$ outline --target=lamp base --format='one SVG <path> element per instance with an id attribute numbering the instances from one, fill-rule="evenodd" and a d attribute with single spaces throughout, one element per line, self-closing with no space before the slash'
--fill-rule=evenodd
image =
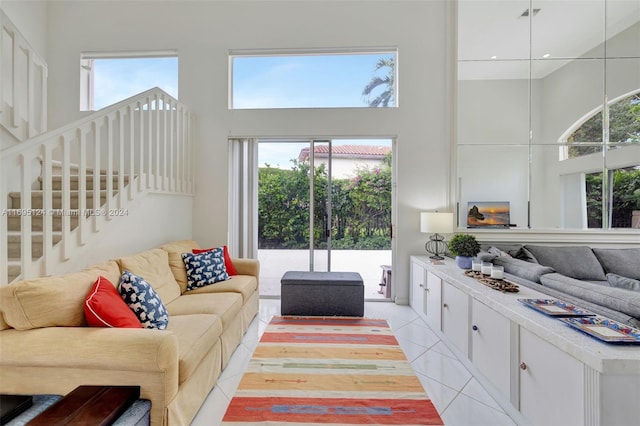
<path id="1" fill-rule="evenodd" d="M 436 233 L 430 236 L 430 240 L 425 244 L 425 249 L 427 252 L 432 254 L 431 259 L 436 260 L 442 260 L 445 258 L 440 254 L 445 253 L 446 248 L 446 244 L 442 235 Z"/>

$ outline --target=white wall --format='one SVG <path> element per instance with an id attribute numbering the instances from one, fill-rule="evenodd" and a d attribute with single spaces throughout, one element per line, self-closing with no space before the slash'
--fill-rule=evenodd
<path id="1" fill-rule="evenodd" d="M 47 30 L 46 56 L 49 64 L 49 127 L 53 128 L 79 117 L 79 61 L 81 52 L 165 49 L 177 49 L 179 54 L 179 98 L 196 113 L 195 135 L 197 142 L 197 193 L 193 203 L 193 237 L 203 245 L 221 244 L 227 241 L 228 138 L 235 136 L 310 136 L 317 137 L 381 136 L 397 138 L 396 248 L 394 263 L 397 297 L 405 303 L 408 298 L 408 258 L 410 254 L 423 253 L 424 236 L 418 230 L 419 212 L 426 209 L 446 209 L 448 200 L 449 148 L 447 116 L 449 87 L 447 41 L 447 6 L 445 1 L 338 1 L 332 2 L 298 1 L 199 1 L 92 2 L 78 1 L 48 2 L 48 20 L 32 17 Z M 395 45 L 398 49 L 399 108 L 393 109 L 322 109 L 258 111 L 254 110 L 229 111 L 227 107 L 228 49 L 366 47 Z M 19 3 L 5 0 L 2 4 Z"/>

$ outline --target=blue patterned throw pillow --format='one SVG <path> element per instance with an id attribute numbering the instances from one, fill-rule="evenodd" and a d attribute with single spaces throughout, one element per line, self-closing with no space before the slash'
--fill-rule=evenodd
<path id="1" fill-rule="evenodd" d="M 119 291 L 121 296 L 130 308 L 136 315 L 144 328 L 166 329 L 168 324 L 168 314 L 164 305 L 159 296 L 150 284 L 142 278 L 130 272 L 125 270 L 120 277 Z"/>
<path id="2" fill-rule="evenodd" d="M 197 254 L 187 253 L 182 253 L 182 258 L 185 263 L 188 281 L 187 284 L 187 290 L 191 290 L 197 288 L 206 286 L 211 284 L 229 279 L 229 275 L 226 271 L 224 260 L 224 250 L 220 247 L 209 251 Z"/>

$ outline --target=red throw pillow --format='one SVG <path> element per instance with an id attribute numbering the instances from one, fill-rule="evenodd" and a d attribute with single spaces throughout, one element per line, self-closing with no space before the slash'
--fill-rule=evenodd
<path id="1" fill-rule="evenodd" d="M 137 328 L 142 328 L 142 325 L 135 314 L 124 301 L 115 287 L 107 278 L 100 275 L 86 297 L 84 308 L 85 317 L 89 326 L 96 327 Z"/>
<path id="2" fill-rule="evenodd" d="M 223 251 L 225 267 L 227 274 L 231 276 L 238 274 L 233 264 L 226 245 L 223 247 Z M 192 254 L 198 254 L 209 251 L 216 248 L 209 248 L 207 249 L 192 249 Z"/>

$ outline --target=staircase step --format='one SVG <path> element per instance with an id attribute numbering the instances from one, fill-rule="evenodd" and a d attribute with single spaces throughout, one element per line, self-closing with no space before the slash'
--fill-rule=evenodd
<path id="1" fill-rule="evenodd" d="M 43 209 L 43 200 L 44 192 L 41 190 L 33 190 L 32 192 L 31 209 Z M 17 209 L 21 208 L 21 192 L 10 192 L 9 194 L 11 207 L 9 208 Z M 52 193 L 52 208 L 57 209 L 62 209 L 62 191 L 54 191 Z M 77 191 L 70 191 L 70 204 L 69 208 L 74 209 L 78 209 L 78 196 L 79 192 Z M 93 192 L 86 192 L 86 208 L 93 208 Z M 106 201 L 106 191 L 100 191 L 100 205 L 103 205 Z M 116 195 L 118 191 L 114 191 L 114 195 Z"/>
<path id="2" fill-rule="evenodd" d="M 8 281 L 4 282 L 4 277 L 0 277 L 0 285 L 5 284 L 11 283 L 14 280 L 21 274 L 21 266 L 19 261 L 12 260 L 14 261 L 8 261 L 8 275 L 7 280 Z"/>
<path id="3" fill-rule="evenodd" d="M 8 243 L 8 258 L 11 260 L 19 260 L 21 257 L 21 234 L 9 233 L 7 237 Z M 42 233 L 31 233 L 32 247 L 32 259 L 35 260 L 43 256 L 43 237 Z M 61 241 L 62 237 L 60 233 L 54 233 L 52 237 L 54 245 Z"/>
<path id="4" fill-rule="evenodd" d="M 62 190 L 62 176 L 57 175 L 52 177 L 52 190 Z M 79 176 L 73 174 L 70 178 L 70 190 L 79 190 Z M 93 175 L 86 175 L 86 190 L 94 190 L 94 179 Z M 106 190 L 106 176 L 101 174 L 100 179 L 100 190 Z M 114 174 L 113 179 L 113 188 L 117 188 L 118 182 L 118 176 Z M 124 176 L 124 185 L 127 185 L 129 181 L 129 176 Z M 40 176 L 38 179 L 40 183 L 40 188 L 42 188 L 42 184 L 43 178 Z"/>
<path id="5" fill-rule="evenodd" d="M 11 231 L 17 232 L 21 231 L 21 216 L 8 216 L 7 219 L 8 230 Z M 43 216 L 31 216 L 31 228 L 32 232 L 41 232 L 43 229 Z M 52 229 L 54 232 L 62 230 L 62 215 L 54 212 L 52 215 Z M 78 225 L 79 220 L 78 216 L 70 216 L 70 224 L 71 230 L 75 229 Z"/>

